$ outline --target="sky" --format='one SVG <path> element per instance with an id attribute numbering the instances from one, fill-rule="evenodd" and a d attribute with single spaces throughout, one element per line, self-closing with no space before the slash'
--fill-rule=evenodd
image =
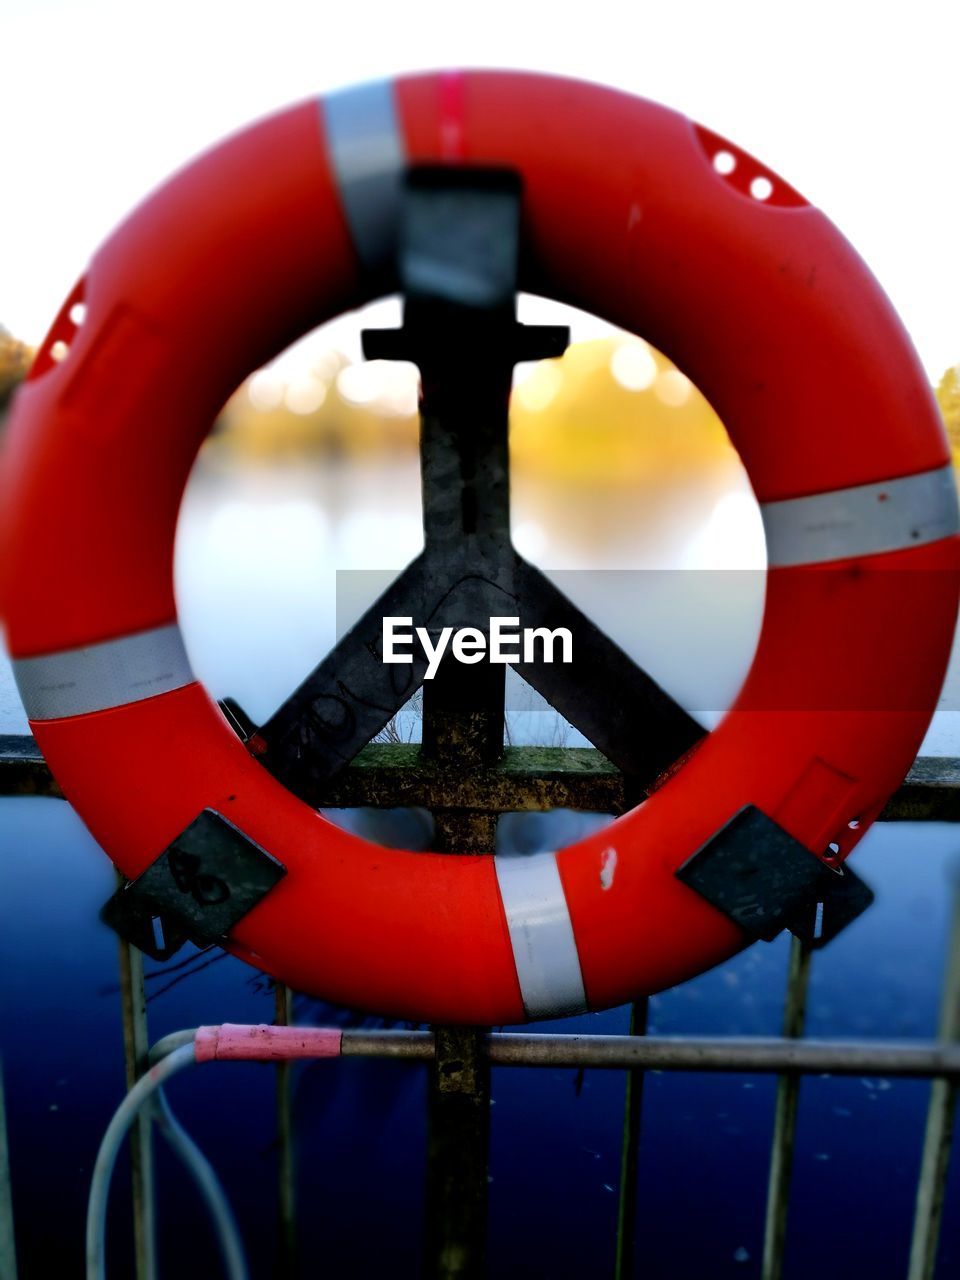
<path id="1" fill-rule="evenodd" d="M 957 53 L 960 46 L 960 6 L 937 0 L 915 0 L 911 5 L 813 0 L 788 5 L 772 0 L 663 0 L 662 4 L 525 0 L 349 2 L 170 0 L 162 5 L 108 0 L 0 0 L 0 93 L 4 162 L 0 204 L 0 323 L 25 340 L 37 343 L 97 244 L 143 195 L 192 155 L 257 116 L 299 98 L 399 71 L 448 66 L 520 66 L 604 82 L 680 109 L 751 151 L 827 213 L 860 251 L 901 313 L 932 379 L 960 360 L 960 295 Z"/>

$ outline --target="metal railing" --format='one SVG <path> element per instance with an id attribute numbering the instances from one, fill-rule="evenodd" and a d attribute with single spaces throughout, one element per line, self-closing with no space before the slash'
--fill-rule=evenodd
<path id="1" fill-rule="evenodd" d="M 792 1162 L 801 1078 L 810 1074 L 922 1078 L 932 1082 L 918 1182 L 907 1280 L 931 1280 L 935 1268 L 960 1072 L 960 894 L 954 904 L 942 1000 L 940 1038 L 934 1041 L 814 1040 L 803 1037 L 810 954 L 796 938 L 791 940 L 781 1038 L 647 1036 L 645 1001 L 633 1005 L 628 1035 L 460 1032 L 451 1040 L 450 1031 L 344 1030 L 342 1056 L 396 1059 L 434 1064 L 455 1059 L 466 1037 L 471 1054 L 462 1064 L 457 1085 L 470 1101 L 472 1129 L 485 1124 L 490 1067 L 569 1067 L 625 1071 L 626 1079 L 617 1224 L 616 1279 L 633 1275 L 637 1240 L 637 1171 L 645 1071 L 771 1073 L 779 1076 L 771 1144 L 762 1268 L 763 1280 L 780 1280 L 785 1256 Z M 932 757 L 919 759 L 882 814 L 885 821 L 956 821 L 960 815 L 960 760 Z M 297 1243 L 289 1064 L 277 1066 L 278 1224 L 281 1267 L 292 1275 Z M 456 1171 L 450 1194 L 462 1200 L 486 1185 L 486 1143 L 468 1140 L 451 1163 L 447 1145 L 463 1141 L 464 1117 L 450 1116 L 433 1104 L 431 1120 L 436 1137 L 431 1147 L 434 1170 Z M 148 1037 L 142 959 L 133 947 L 120 942 L 121 999 L 128 1082 L 146 1068 Z M 60 796 L 59 790 L 31 737 L 0 735 L 0 795 Z M 137 1280 L 153 1280 L 153 1196 L 149 1125 L 133 1134 L 133 1195 Z M 571 768 L 579 782 L 562 779 L 562 748 L 546 770 L 542 754 L 534 785 L 537 808 L 556 793 L 569 803 L 569 787 L 596 775 L 611 805 L 617 783 L 599 753 L 578 750 Z M 356 803 L 369 792 L 369 771 L 417 772 L 416 755 L 408 748 L 376 748 L 345 770 L 337 785 L 337 800 Z M 0 1223 L 12 1223 L 10 1176 L 0 1176 Z M 290 1022 L 290 992 L 276 988 L 276 1022 Z M 485 1224 L 485 1190 L 471 1211 Z M 447 1275 L 475 1273 L 471 1265 L 435 1271 Z M 408 804 L 412 778 L 395 782 Z M 11 1253 L 0 1276 L 16 1275 Z M 5 1152 L 3 1117 L 0 1112 L 0 1156 Z"/>

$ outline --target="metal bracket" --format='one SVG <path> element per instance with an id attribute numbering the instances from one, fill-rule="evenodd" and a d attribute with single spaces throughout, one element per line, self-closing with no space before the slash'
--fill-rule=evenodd
<path id="1" fill-rule="evenodd" d="M 758 808 L 748 804 L 678 869 L 675 876 L 734 921 L 748 935 L 770 941 L 786 927 L 812 950 L 824 946 L 872 903 L 875 895 L 850 868 L 831 868 Z"/>
<path id="2" fill-rule="evenodd" d="M 514 363 L 562 354 L 570 336 L 565 326 L 526 326 L 516 321 L 515 302 L 521 254 L 521 184 L 515 172 L 479 167 L 423 166 L 409 170 L 404 187 L 397 273 L 404 296 L 403 328 L 362 334 L 366 358 L 411 360 L 420 366 L 424 549 L 296 690 L 248 740 L 248 750 L 287 788 L 311 805 L 322 805 L 329 783 L 383 727 L 423 682 L 426 662 L 418 652 L 410 668 L 382 663 L 381 630 L 384 615 L 411 616 L 416 627 L 487 626 L 492 615 L 521 616 L 525 625 L 569 629 L 577 636 L 573 664 L 562 666 L 539 662 L 517 664 L 516 671 L 631 779 L 630 792 L 637 795 L 704 736 L 705 730 L 514 548 L 510 539 L 508 404 Z M 466 677 L 464 709 L 482 707 L 488 730 L 484 751 L 494 758 L 502 751 L 503 671 L 489 671 L 485 690 Z M 458 674 L 438 673 L 451 690 Z M 432 701 L 439 686 L 435 680 L 423 690 Z"/>
<path id="3" fill-rule="evenodd" d="M 123 938 L 155 960 L 167 960 L 188 940 L 202 947 L 224 941 L 230 930 L 263 898 L 286 873 L 284 866 L 215 810 L 205 809 L 138 878 L 123 885 L 104 905 L 100 917 Z"/>
<path id="4" fill-rule="evenodd" d="M 247 742 L 258 727 L 235 698 L 229 697 L 218 700 L 218 706 L 232 729 L 243 742 Z"/>

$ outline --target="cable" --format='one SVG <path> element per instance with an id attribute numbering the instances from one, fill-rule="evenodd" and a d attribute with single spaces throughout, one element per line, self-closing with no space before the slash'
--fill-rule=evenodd
<path id="1" fill-rule="evenodd" d="M 211 1165 L 171 1112 L 162 1087 L 176 1073 L 196 1063 L 220 1060 L 279 1062 L 303 1058 L 322 1059 L 341 1055 L 343 1034 L 341 1028 L 222 1024 L 172 1033 L 161 1040 L 151 1051 L 149 1071 L 136 1082 L 116 1111 L 103 1137 L 95 1165 L 89 1194 L 86 1234 L 86 1280 L 105 1280 L 105 1243 L 107 1210 L 110 1186 L 120 1146 L 138 1113 L 145 1106 L 197 1184 L 213 1220 L 228 1280 L 249 1280 L 240 1234 L 226 1197 Z"/>
<path id="2" fill-rule="evenodd" d="M 128 1131 L 141 1108 L 169 1078 L 197 1062 L 194 1045 L 190 1043 L 176 1049 L 154 1066 L 136 1082 L 116 1111 L 103 1137 L 95 1164 L 89 1197 L 86 1232 L 86 1280 L 105 1280 L 105 1248 L 106 1214 L 110 1185 L 118 1153 Z"/>
<path id="3" fill-rule="evenodd" d="M 228 1201 L 212 1166 L 175 1117 L 161 1085 L 172 1075 L 196 1062 L 192 1033 L 176 1033 L 158 1044 L 150 1055 L 156 1064 L 133 1088 L 118 1109 L 102 1141 L 91 1184 L 87 1224 L 87 1280 L 104 1280 L 106 1216 L 109 1191 L 117 1155 L 128 1130 L 143 1107 L 150 1106 L 152 1118 L 168 1143 L 192 1177 L 210 1213 L 228 1280 L 248 1280 L 249 1275 L 239 1230 Z M 171 1042 L 171 1051 L 165 1054 L 166 1044 Z M 185 1034 L 191 1037 L 185 1043 L 181 1037 Z"/>
<path id="4" fill-rule="evenodd" d="M 210 1162 L 173 1114 L 163 1089 L 157 1089 L 153 1116 L 158 1128 L 170 1146 L 191 1175 L 204 1200 L 214 1228 L 224 1267 L 228 1280 L 248 1280 L 249 1275 L 241 1235 L 228 1199 Z"/>

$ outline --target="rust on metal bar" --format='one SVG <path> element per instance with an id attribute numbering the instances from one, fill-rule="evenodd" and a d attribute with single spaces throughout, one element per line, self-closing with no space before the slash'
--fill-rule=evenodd
<path id="1" fill-rule="evenodd" d="M 624 811 L 624 782 L 621 773 L 593 748 L 506 747 L 499 758 L 465 771 L 462 761 L 463 733 L 457 735 L 458 751 L 452 756 L 436 753 L 430 755 L 415 744 L 372 744 L 361 751 L 352 764 L 326 786 L 324 800 L 327 807 L 356 807 L 370 804 L 385 808 L 419 805 L 434 811 L 456 809 L 499 815 L 504 812 L 566 808 L 618 814 Z M 425 717 L 429 713 L 431 698 L 425 691 Z"/>
<path id="2" fill-rule="evenodd" d="M 626 1072 L 619 1186 L 614 1280 L 625 1280 L 635 1274 L 636 1230 L 639 1150 L 645 1072 L 635 1066 Z M 645 997 L 631 1004 L 629 1035 L 638 1037 L 645 1036 L 648 1021 L 649 999 Z"/>
<path id="3" fill-rule="evenodd" d="M 155 1210 L 152 1119 L 150 1111 L 144 1108 L 139 1114 L 130 1132 L 135 1264 L 135 1280 L 156 1280 Z M 149 1043 L 142 953 L 126 941 L 119 940 L 119 970 L 126 1084 L 128 1091 L 149 1068 Z"/>
<path id="4" fill-rule="evenodd" d="M 960 1045 L 938 1041 L 821 1040 L 756 1037 L 639 1036 L 589 1035 L 507 1032 L 489 1034 L 484 1047 L 492 1066 L 513 1066 L 694 1071 L 769 1074 L 796 1072 L 803 1074 L 871 1075 L 913 1078 L 960 1078 Z M 343 1031 L 342 1053 L 346 1056 L 377 1056 L 429 1061 L 435 1053 L 431 1033 L 399 1030 Z"/>
<path id="5" fill-rule="evenodd" d="M 276 1280 L 292 1280 L 296 1273 L 297 1240 L 294 1137 L 293 1129 L 291 1076 L 292 1064 L 288 1061 L 278 1061 L 276 1065 L 276 1111 L 278 1166 L 277 1206 L 278 1218 L 278 1230 Z M 289 987 L 278 981 L 275 986 L 275 1020 L 278 1025 L 292 1026 L 293 994 Z"/>
<path id="6" fill-rule="evenodd" d="M 500 761 L 455 782 L 441 762 L 429 762 L 416 744 L 372 743 L 324 787 L 323 804 L 327 807 L 399 807 L 409 805 L 443 808 L 454 805 L 455 786 L 465 787 L 470 809 L 497 812 L 565 807 L 617 814 L 625 809 L 624 785 L 619 771 L 598 751 L 592 748 L 507 747 Z M 919 757 L 880 815 L 879 821 L 960 821 L 960 759 L 949 757 Z M 63 797 L 31 735 L 0 735 L 0 794 Z"/>
<path id="7" fill-rule="evenodd" d="M 483 1051 L 484 1030 L 479 1027 L 435 1027 L 434 1052 L 428 1083 L 428 1136 L 424 1250 L 426 1274 L 440 1280 L 476 1280 L 485 1274 L 490 1116 L 490 1065 Z M 446 659 L 424 693 L 424 764 L 432 758 L 435 771 L 444 774 L 447 804 L 434 806 L 434 849 L 449 853 L 467 850 L 493 852 L 498 813 L 471 808 L 466 794 L 476 769 L 495 764 L 503 750 L 504 668 L 463 666 Z"/>
<path id="8" fill-rule="evenodd" d="M 778 1085 L 769 1171 L 762 1265 L 762 1280 L 779 1280 L 782 1274 L 799 1100 L 800 1076 L 794 1073 L 781 1075 Z M 803 1035 L 810 970 L 811 950 L 795 936 L 791 941 L 783 1024 L 784 1038 L 797 1039 Z"/>
<path id="9" fill-rule="evenodd" d="M 920 757 L 915 761 L 906 778 L 880 814 L 880 821 L 933 821 L 960 822 L 960 758 L 931 756 Z"/>
<path id="10" fill-rule="evenodd" d="M 851 1040 L 814 1038 L 593 1035 L 563 1033 L 497 1032 L 485 1036 L 482 1050 L 493 1066 L 628 1069 L 760 1074 L 782 1074 L 786 1072 L 927 1079 L 960 1079 L 960 1043 L 946 1043 L 941 1040 Z M 372 1029 L 343 1029 L 341 1051 L 343 1057 L 370 1057 L 429 1063 L 436 1052 L 433 1032 L 394 1028 Z M 155 1045 L 150 1055 L 152 1063 L 193 1039 L 195 1029 L 173 1033 Z"/>

